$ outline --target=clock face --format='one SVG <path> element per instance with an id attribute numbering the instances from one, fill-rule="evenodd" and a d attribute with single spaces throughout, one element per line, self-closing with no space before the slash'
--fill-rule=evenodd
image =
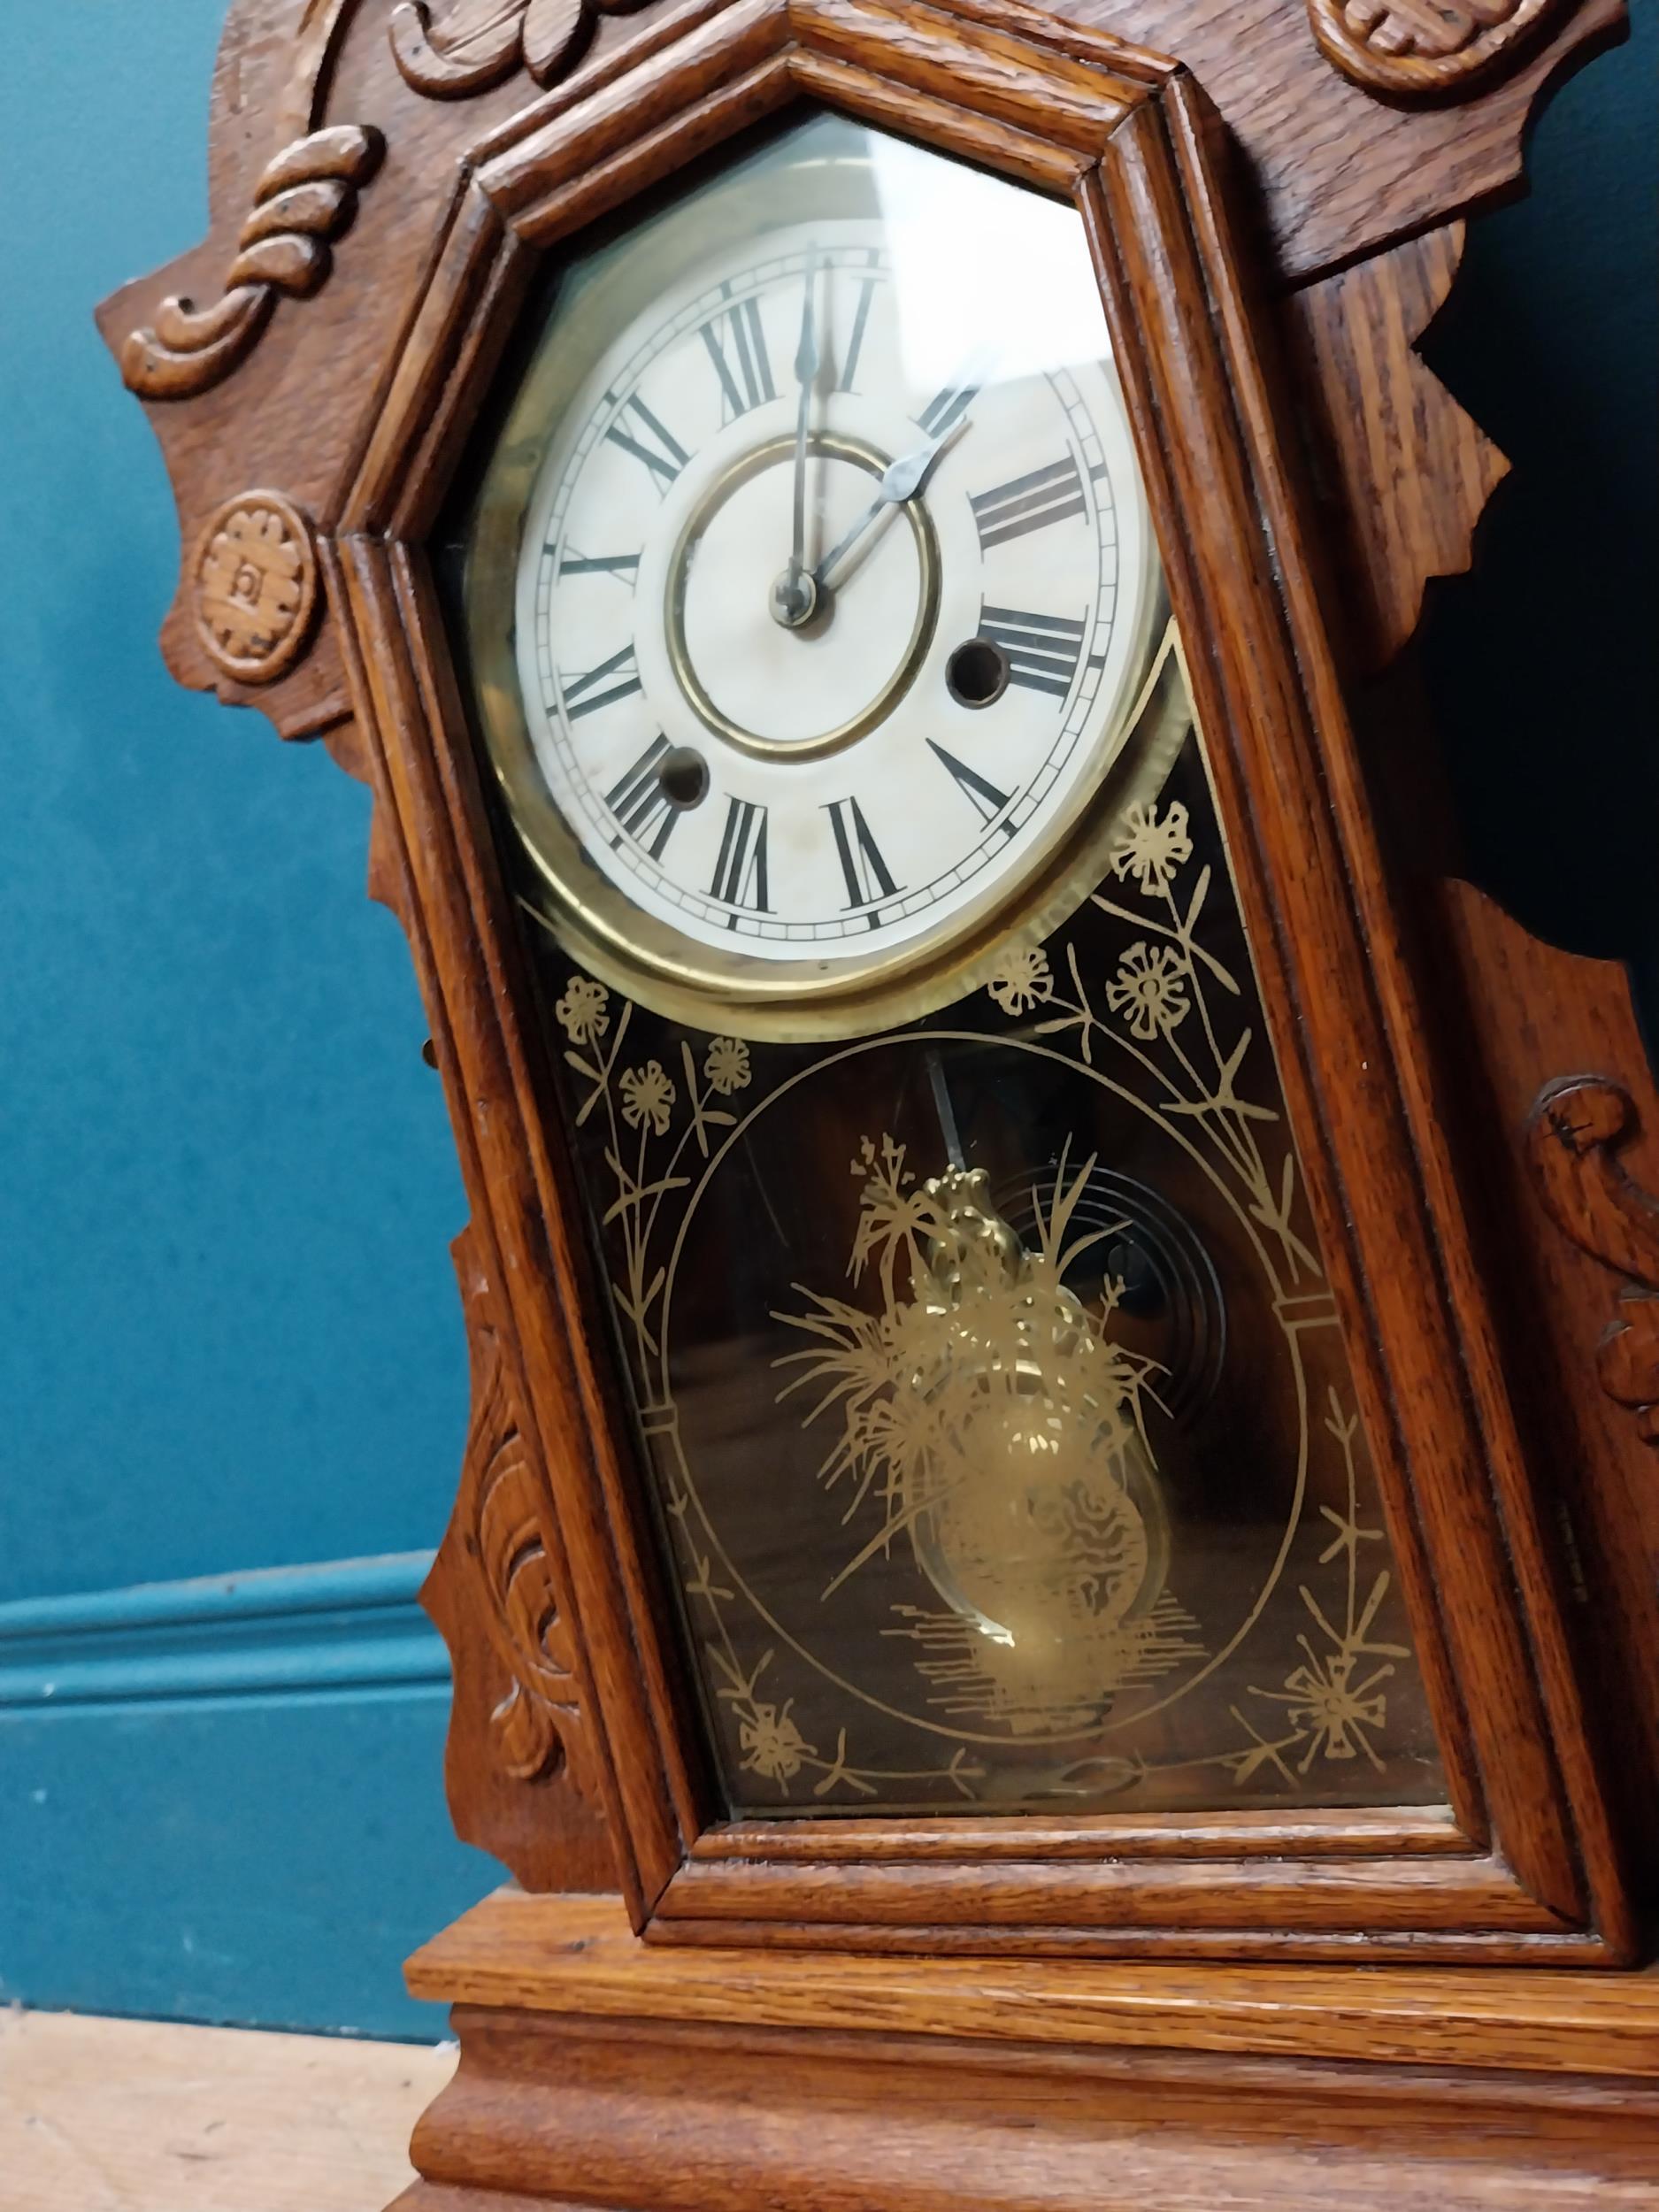
<path id="1" fill-rule="evenodd" d="M 497 633 L 511 603 L 492 741 L 544 906 L 568 942 L 644 1000 L 744 1034 L 856 1033 L 959 993 L 1014 931 L 1048 928 L 1095 876 L 1079 856 L 1156 770 L 1135 715 L 1164 618 L 1149 516 L 1079 217 L 1028 192 L 826 119 L 602 251 L 567 280 L 493 470 L 468 590 L 474 632 Z"/>

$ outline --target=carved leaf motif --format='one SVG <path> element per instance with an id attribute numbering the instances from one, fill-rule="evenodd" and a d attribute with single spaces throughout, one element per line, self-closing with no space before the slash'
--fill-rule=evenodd
<path id="1" fill-rule="evenodd" d="M 1314 36 L 1329 59 L 1348 76 L 1371 89 L 1394 94 L 1440 94 L 1472 88 L 1522 42 L 1534 27 L 1559 9 L 1563 0 L 1309 0 Z"/>
<path id="2" fill-rule="evenodd" d="M 475 1562 L 481 1584 L 482 1613 L 495 1658 L 508 1686 L 489 1716 L 503 1771 L 519 1781 L 544 1782 L 566 1770 L 580 1790 L 586 1781 L 585 1732 L 570 1637 L 543 1517 L 548 1509 L 544 1490 L 513 1405 L 499 1334 L 490 1317 L 488 1288 L 473 1258 L 470 1234 L 458 1241 L 457 1253 L 468 1308 L 473 1360 L 473 1400 L 457 1513 L 466 1554 Z"/>
<path id="3" fill-rule="evenodd" d="M 540 85 L 550 85 L 570 66 L 584 44 L 599 0 L 456 0 L 437 18 L 427 0 L 400 0 L 390 19 L 389 35 L 394 56 L 405 81 L 431 98 L 466 98 L 495 87 L 522 65 Z"/>
<path id="4" fill-rule="evenodd" d="M 400 73 L 415 89 L 434 98 L 468 97 L 505 79 L 518 64 L 525 0 L 457 0 L 435 27 L 426 0 L 401 0 L 392 12 L 388 35 Z"/>
<path id="5" fill-rule="evenodd" d="M 572 1682 L 557 1595 L 539 1525 L 528 1455 L 517 1429 L 510 1429 L 492 1456 L 480 1487 L 477 1515 L 479 1553 L 493 1604 L 503 1624 L 515 1679 L 491 1717 L 502 1742 L 506 1770 L 519 1779 L 545 1779 L 561 1764 L 565 1752 L 555 1712 L 571 1702 Z"/>
<path id="6" fill-rule="evenodd" d="M 1597 1348 L 1598 1375 L 1607 1394 L 1636 1411 L 1639 1432 L 1647 1442 L 1659 1445 L 1659 1202 L 1631 1178 L 1615 1154 L 1635 1133 L 1635 1113 L 1628 1093 L 1605 1079 L 1578 1076 L 1556 1081 L 1541 1092 L 1528 1122 L 1528 1148 L 1545 1205 L 1563 1234 L 1627 1280 L 1617 1312 Z"/>
<path id="7" fill-rule="evenodd" d="M 525 65 L 536 81 L 545 87 L 557 81 L 586 32 L 589 15 L 584 0 L 528 0 L 522 33 Z"/>

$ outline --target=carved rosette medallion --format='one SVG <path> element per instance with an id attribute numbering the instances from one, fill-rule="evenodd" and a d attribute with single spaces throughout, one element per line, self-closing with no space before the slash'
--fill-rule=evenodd
<path id="1" fill-rule="evenodd" d="M 198 629 L 208 651 L 220 670 L 241 683 L 259 684 L 273 680 L 292 666 L 308 641 L 318 601 L 319 572 L 313 534 L 309 521 L 298 508 L 277 492 L 260 490 L 240 494 L 216 509 L 201 534 L 193 571 Z"/>
<path id="2" fill-rule="evenodd" d="M 1475 89 L 1525 42 L 1536 27 L 1562 12 L 1562 0 L 1309 0 L 1311 26 L 1321 50 L 1340 71 L 1368 89 L 1397 96 L 1456 94 Z"/>

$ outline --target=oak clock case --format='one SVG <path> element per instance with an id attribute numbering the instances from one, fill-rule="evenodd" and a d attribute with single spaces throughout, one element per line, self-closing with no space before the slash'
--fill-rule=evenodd
<path id="1" fill-rule="evenodd" d="M 1152 0 L 1057 19 L 1013 0 L 235 0 L 214 97 L 211 238 L 105 305 L 102 326 L 168 456 L 186 549 L 165 649 L 176 673 L 326 745 L 375 792 L 370 881 L 408 931 L 471 1208 L 457 1246 L 473 1398 L 457 1503 L 425 1596 L 455 1663 L 446 1777 L 456 1825 L 516 1877 L 411 1962 L 411 1987 L 456 2005 L 461 2071 L 418 2131 L 411 2212 L 560 2205 L 1101 2209 L 1103 2174 L 1176 2203 L 1286 2203 L 1341 2175 L 1365 2205 L 1497 2200 L 1555 2212 L 1563 2177 L 1652 2181 L 1658 2014 L 1645 1928 L 1659 1827 L 1659 1516 L 1652 1509 L 1655 1096 L 1621 979 L 1535 942 L 1466 885 L 1409 881 L 1385 851 L 1352 712 L 1412 634 L 1426 579 L 1456 572 L 1502 461 L 1413 350 L 1455 274 L 1463 213 L 1513 182 L 1536 97 L 1609 29 L 1617 0 L 1422 11 Z"/>
<path id="2" fill-rule="evenodd" d="M 1074 211 L 889 136 L 819 115 L 626 220 L 565 271 L 476 498 L 460 593 L 476 702 L 532 932 L 550 1057 L 723 1797 L 741 1815 L 1438 1803 L 1446 1793 L 1337 1317 L 1306 1204 L 1081 222 Z"/>

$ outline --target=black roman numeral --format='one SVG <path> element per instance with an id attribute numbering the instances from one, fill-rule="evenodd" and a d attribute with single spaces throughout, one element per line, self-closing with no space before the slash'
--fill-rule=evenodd
<path id="1" fill-rule="evenodd" d="M 624 411 L 632 411 L 636 426 L 651 443 L 645 442 L 615 423 L 604 433 L 606 438 L 641 461 L 649 472 L 660 495 L 671 488 L 690 457 L 643 402 L 635 396 L 624 402 Z"/>
<path id="2" fill-rule="evenodd" d="M 605 795 L 605 802 L 625 832 L 647 849 L 653 858 L 660 860 L 680 810 L 672 805 L 663 787 L 657 769 L 669 746 L 665 736 L 659 734 Z"/>
<path id="3" fill-rule="evenodd" d="M 1010 803 L 1010 795 L 1001 789 L 931 738 L 927 745 L 953 778 L 987 826 Z M 1005 820 L 1000 825 L 1005 835 L 1013 836 L 1013 822 Z"/>
<path id="4" fill-rule="evenodd" d="M 641 556 L 588 557 L 568 549 L 561 557 L 558 572 L 560 578 L 580 573 L 603 573 L 627 578 L 631 583 L 636 576 Z"/>
<path id="5" fill-rule="evenodd" d="M 874 275 L 868 275 L 860 280 L 858 301 L 836 389 L 851 394 L 856 390 L 854 382 L 877 279 Z M 872 267 L 875 263 L 875 250 L 870 250 L 869 259 Z"/>
<path id="6" fill-rule="evenodd" d="M 641 690 L 632 643 L 586 673 L 571 679 L 560 678 L 567 719 L 573 720 Z M 618 680 L 607 688 L 594 691 L 593 687 L 605 684 L 613 677 Z M 585 699 L 581 694 L 592 692 Z"/>
<path id="7" fill-rule="evenodd" d="M 997 607 L 982 608 L 980 634 L 1002 648 L 1009 659 L 1010 682 L 1064 699 L 1071 688 L 1085 638 L 1084 622 Z"/>
<path id="8" fill-rule="evenodd" d="M 874 841 L 855 796 L 829 803 L 826 809 L 830 816 L 839 858 L 847 889 L 849 908 L 861 907 L 894 895 L 899 888 Z M 877 916 L 868 917 L 870 928 L 879 926 Z"/>
<path id="9" fill-rule="evenodd" d="M 767 808 L 728 795 L 726 818 L 710 887 L 711 895 L 726 903 L 764 912 L 771 911 L 767 876 Z M 728 927 L 736 927 L 736 916 L 729 918 Z"/>
<path id="10" fill-rule="evenodd" d="M 1068 455 L 1059 461 L 970 499 L 982 548 L 987 549 L 1064 518 L 1087 513 L 1087 501 L 1075 461 Z"/>
<path id="11" fill-rule="evenodd" d="M 701 326 L 701 334 L 721 386 L 723 422 L 728 423 L 777 396 L 767 352 L 758 302 L 752 297 L 729 308 Z"/>
<path id="12" fill-rule="evenodd" d="M 942 437 L 965 412 L 981 388 L 977 385 L 949 385 L 936 394 L 916 420 L 933 439 Z"/>

